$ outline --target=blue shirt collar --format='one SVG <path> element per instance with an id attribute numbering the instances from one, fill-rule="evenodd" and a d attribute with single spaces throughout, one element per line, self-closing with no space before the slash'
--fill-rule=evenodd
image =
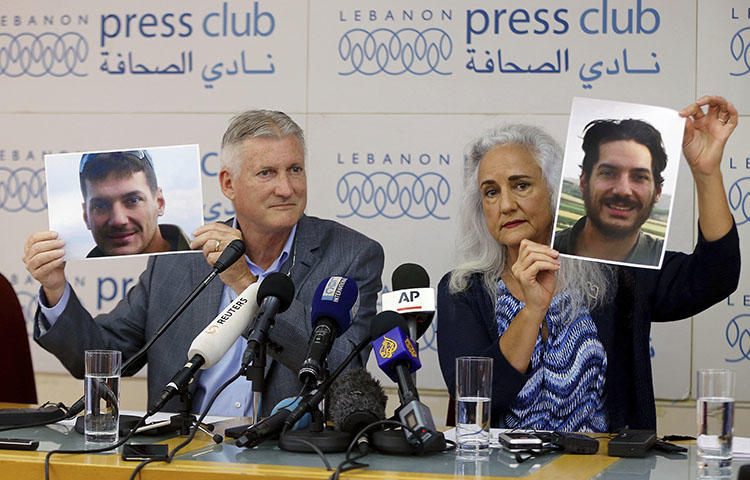
<path id="1" fill-rule="evenodd" d="M 296 232 L 297 224 L 295 224 L 292 229 L 287 239 L 280 255 L 271 265 L 267 270 L 264 270 L 255 264 L 245 255 L 245 260 L 252 273 L 257 277 L 259 281 L 263 279 L 271 273 L 279 272 L 281 267 L 285 262 L 291 253 L 292 248 Z M 233 219 L 232 227 L 238 229 L 237 217 Z"/>

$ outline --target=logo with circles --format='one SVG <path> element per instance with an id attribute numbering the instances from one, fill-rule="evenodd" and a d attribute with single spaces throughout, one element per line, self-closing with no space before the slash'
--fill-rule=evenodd
<path id="1" fill-rule="evenodd" d="M 742 76 L 748 74 L 750 71 L 750 27 L 745 27 L 736 32 L 732 37 L 730 41 L 730 52 L 733 59 L 740 66 L 740 71 L 736 72 L 730 72 L 730 76 Z"/>
<path id="2" fill-rule="evenodd" d="M 743 177 L 734 182 L 730 187 L 728 191 L 728 201 L 738 227 L 746 223 L 750 223 L 750 177 Z"/>
<path id="3" fill-rule="evenodd" d="M 736 355 L 735 358 L 726 358 L 726 362 L 735 363 L 745 360 L 750 360 L 750 314 L 740 314 L 731 319 L 726 327 L 725 336 L 728 346 L 732 348 Z"/>
<path id="4" fill-rule="evenodd" d="M 338 51 L 340 58 L 346 65 L 346 69 L 338 73 L 345 76 L 357 73 L 369 76 L 378 74 L 397 75 L 410 74 L 421 76 L 430 74 L 451 75 L 444 65 L 452 54 L 453 46 L 451 38 L 444 30 L 437 28 L 428 28 L 422 31 L 412 28 L 404 28 L 395 31 L 387 28 L 380 28 L 370 31 L 360 28 L 354 28 L 344 33 L 338 44 Z"/>
<path id="5" fill-rule="evenodd" d="M 0 167 L 0 211 L 15 212 L 21 211 L 38 212 L 47 209 L 46 186 L 46 178 L 44 174 L 44 169 L 35 170 L 30 168 L 24 167 L 13 170 L 5 167 Z"/>
<path id="6" fill-rule="evenodd" d="M 82 77 L 88 75 L 75 70 L 88 58 L 89 48 L 86 38 L 75 32 L 69 32 L 61 34 L 46 32 L 41 34 L 25 33 L 14 35 L 6 33 L 0 33 L 0 75 L 11 77 L 18 77 L 22 76 L 39 77 L 47 75 L 55 77 L 62 77 L 70 75 Z"/>
<path id="7" fill-rule="evenodd" d="M 381 216 L 390 219 L 406 217 L 413 219 L 424 219 L 430 217 L 440 220 L 446 220 L 450 218 L 442 212 L 450 197 L 450 186 L 448 180 L 440 174 L 432 172 L 417 174 L 409 172 L 401 172 L 396 174 L 380 171 L 368 174 L 354 171 L 345 174 L 338 182 L 336 190 L 337 200 L 349 210 L 338 218 L 348 218 L 354 216 L 370 219 Z"/>

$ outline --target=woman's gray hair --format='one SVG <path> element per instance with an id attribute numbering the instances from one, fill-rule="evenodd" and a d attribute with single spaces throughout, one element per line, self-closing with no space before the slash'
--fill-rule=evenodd
<path id="1" fill-rule="evenodd" d="M 299 142 L 302 149 L 305 153 L 305 141 L 302 129 L 287 115 L 281 111 L 261 110 L 249 110 L 234 117 L 223 136 L 221 147 L 221 166 L 227 169 L 233 177 L 239 175 L 241 170 L 241 159 L 237 153 L 237 148 L 242 141 L 249 138 L 267 137 L 280 139 L 290 135 L 294 136 Z"/>
<path id="2" fill-rule="evenodd" d="M 480 161 L 489 151 L 498 146 L 510 144 L 525 148 L 539 164 L 550 194 L 550 211 L 554 213 L 562 169 L 563 150 L 555 140 L 539 127 L 519 124 L 505 124 L 487 131 L 469 146 L 464 163 L 464 190 L 459 217 L 458 235 L 456 244 L 457 264 L 450 277 L 449 290 L 453 294 L 463 291 L 468 287 L 470 276 L 480 273 L 485 289 L 495 303 L 497 296 L 497 282 L 506 264 L 507 247 L 499 245 L 488 229 L 483 209 L 481 193 L 478 183 L 478 172 Z M 584 305 L 590 310 L 606 300 L 608 292 L 612 291 L 614 279 L 613 269 L 607 265 L 561 257 L 561 265 L 557 282 L 558 293 L 565 291 L 571 294 L 574 312 Z"/>

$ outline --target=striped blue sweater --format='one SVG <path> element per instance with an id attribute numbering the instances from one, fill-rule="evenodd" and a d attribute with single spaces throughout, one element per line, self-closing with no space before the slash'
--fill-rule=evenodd
<path id="1" fill-rule="evenodd" d="M 554 297 L 545 318 L 548 328 L 548 337 L 546 341 L 542 340 L 540 329 L 532 355 L 528 373 L 530 377 L 513 402 L 501 422 L 501 426 L 512 428 L 565 431 L 607 431 L 608 423 L 605 401 L 605 377 L 607 365 L 606 353 L 597 335 L 597 329 L 587 309 L 580 310 L 576 318 L 570 318 L 570 297 L 566 293 Z M 495 309 L 499 336 L 503 334 L 525 304 L 512 296 L 503 281 L 498 281 L 498 300 Z"/>

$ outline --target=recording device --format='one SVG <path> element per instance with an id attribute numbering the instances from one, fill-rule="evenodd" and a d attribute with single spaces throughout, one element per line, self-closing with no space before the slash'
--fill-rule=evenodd
<path id="1" fill-rule="evenodd" d="M 122 455 L 122 459 L 128 461 L 135 461 L 156 460 L 163 461 L 168 459 L 168 444 L 138 444 L 128 443 L 123 446 Z"/>
<path id="2" fill-rule="evenodd" d="M 594 454 L 598 452 L 599 446 L 599 441 L 584 434 L 565 432 L 553 432 L 548 434 L 537 434 L 543 441 L 547 441 L 569 454 Z"/>
<path id="3" fill-rule="evenodd" d="M 504 433 L 498 433 L 498 442 L 505 448 L 511 451 L 533 450 L 537 450 L 542 448 L 543 443 L 541 438 L 532 433 L 518 432 L 508 432 Z"/>
<path id="4" fill-rule="evenodd" d="M 417 390 L 410 374 L 421 367 L 416 347 L 406 333 L 399 327 L 395 327 L 373 341 L 373 349 L 379 368 L 398 384 L 399 395 L 401 406 L 395 411 L 400 421 L 411 429 L 404 429 L 403 434 L 410 445 L 416 449 L 423 449 L 428 451 L 435 448 L 434 445 L 444 443 L 444 436 L 437 432 L 429 408 L 420 402 Z M 382 312 L 381 315 L 385 314 L 400 315 L 394 312 Z"/>
<path id="5" fill-rule="evenodd" d="M 35 440 L 22 439 L 4 438 L 0 438 L 0 449 L 19 450 L 25 450 L 29 451 L 37 449 L 39 445 L 39 441 Z"/>
<path id="6" fill-rule="evenodd" d="M 335 339 L 346 331 L 350 326 L 359 306 L 359 298 L 358 289 L 355 281 L 349 278 L 340 276 L 333 276 L 322 281 L 317 288 L 313 297 L 311 313 L 311 320 L 313 331 L 309 344 L 307 356 L 298 372 L 298 378 L 303 385 L 315 385 L 325 379 L 325 362 Z"/>
<path id="7" fill-rule="evenodd" d="M 418 340 L 430 326 L 436 310 L 435 291 L 429 287 L 430 282 L 429 277 L 424 268 L 419 265 L 411 263 L 405 263 L 396 268 L 392 275 L 392 285 L 393 291 L 382 294 L 382 311 L 394 311 L 403 315 L 407 322 L 409 335 L 413 340 Z"/>
<path id="8" fill-rule="evenodd" d="M 162 391 L 158 399 L 147 412 L 152 415 L 161 409 L 180 389 L 189 384 L 198 370 L 210 368 L 221 359 L 249 324 L 258 309 L 256 299 L 259 289 L 257 282 L 248 287 L 229 305 L 202 331 L 195 338 L 188 351 L 189 361 L 172 378 Z"/>
<path id="9" fill-rule="evenodd" d="M 637 430 L 623 429 L 615 436 L 609 440 L 608 447 L 608 455 L 620 457 L 644 457 L 656 441 L 656 435 L 655 431 L 649 430 Z"/>
<path id="10" fill-rule="evenodd" d="M 327 418 L 334 424 L 334 429 L 355 434 L 370 424 L 385 419 L 385 410 L 387 398 L 379 381 L 373 378 L 371 374 L 364 368 L 356 368 L 345 372 L 332 386 L 328 394 L 326 402 Z"/>
<path id="11" fill-rule="evenodd" d="M 19 426 L 41 423 L 53 423 L 66 418 L 66 413 L 57 405 L 47 405 L 37 408 L 32 407 L 26 408 L 12 408 L 0 409 L 0 427 Z"/>
<path id="12" fill-rule="evenodd" d="M 252 325 L 252 331 L 247 338 L 247 347 L 243 355 L 242 365 L 247 366 L 256 356 L 260 348 L 266 341 L 268 332 L 274 323 L 276 314 L 285 311 L 290 305 L 294 297 L 294 285 L 288 276 L 279 272 L 275 272 L 267 276 L 262 282 L 258 290 L 257 299 L 260 309 Z"/>

